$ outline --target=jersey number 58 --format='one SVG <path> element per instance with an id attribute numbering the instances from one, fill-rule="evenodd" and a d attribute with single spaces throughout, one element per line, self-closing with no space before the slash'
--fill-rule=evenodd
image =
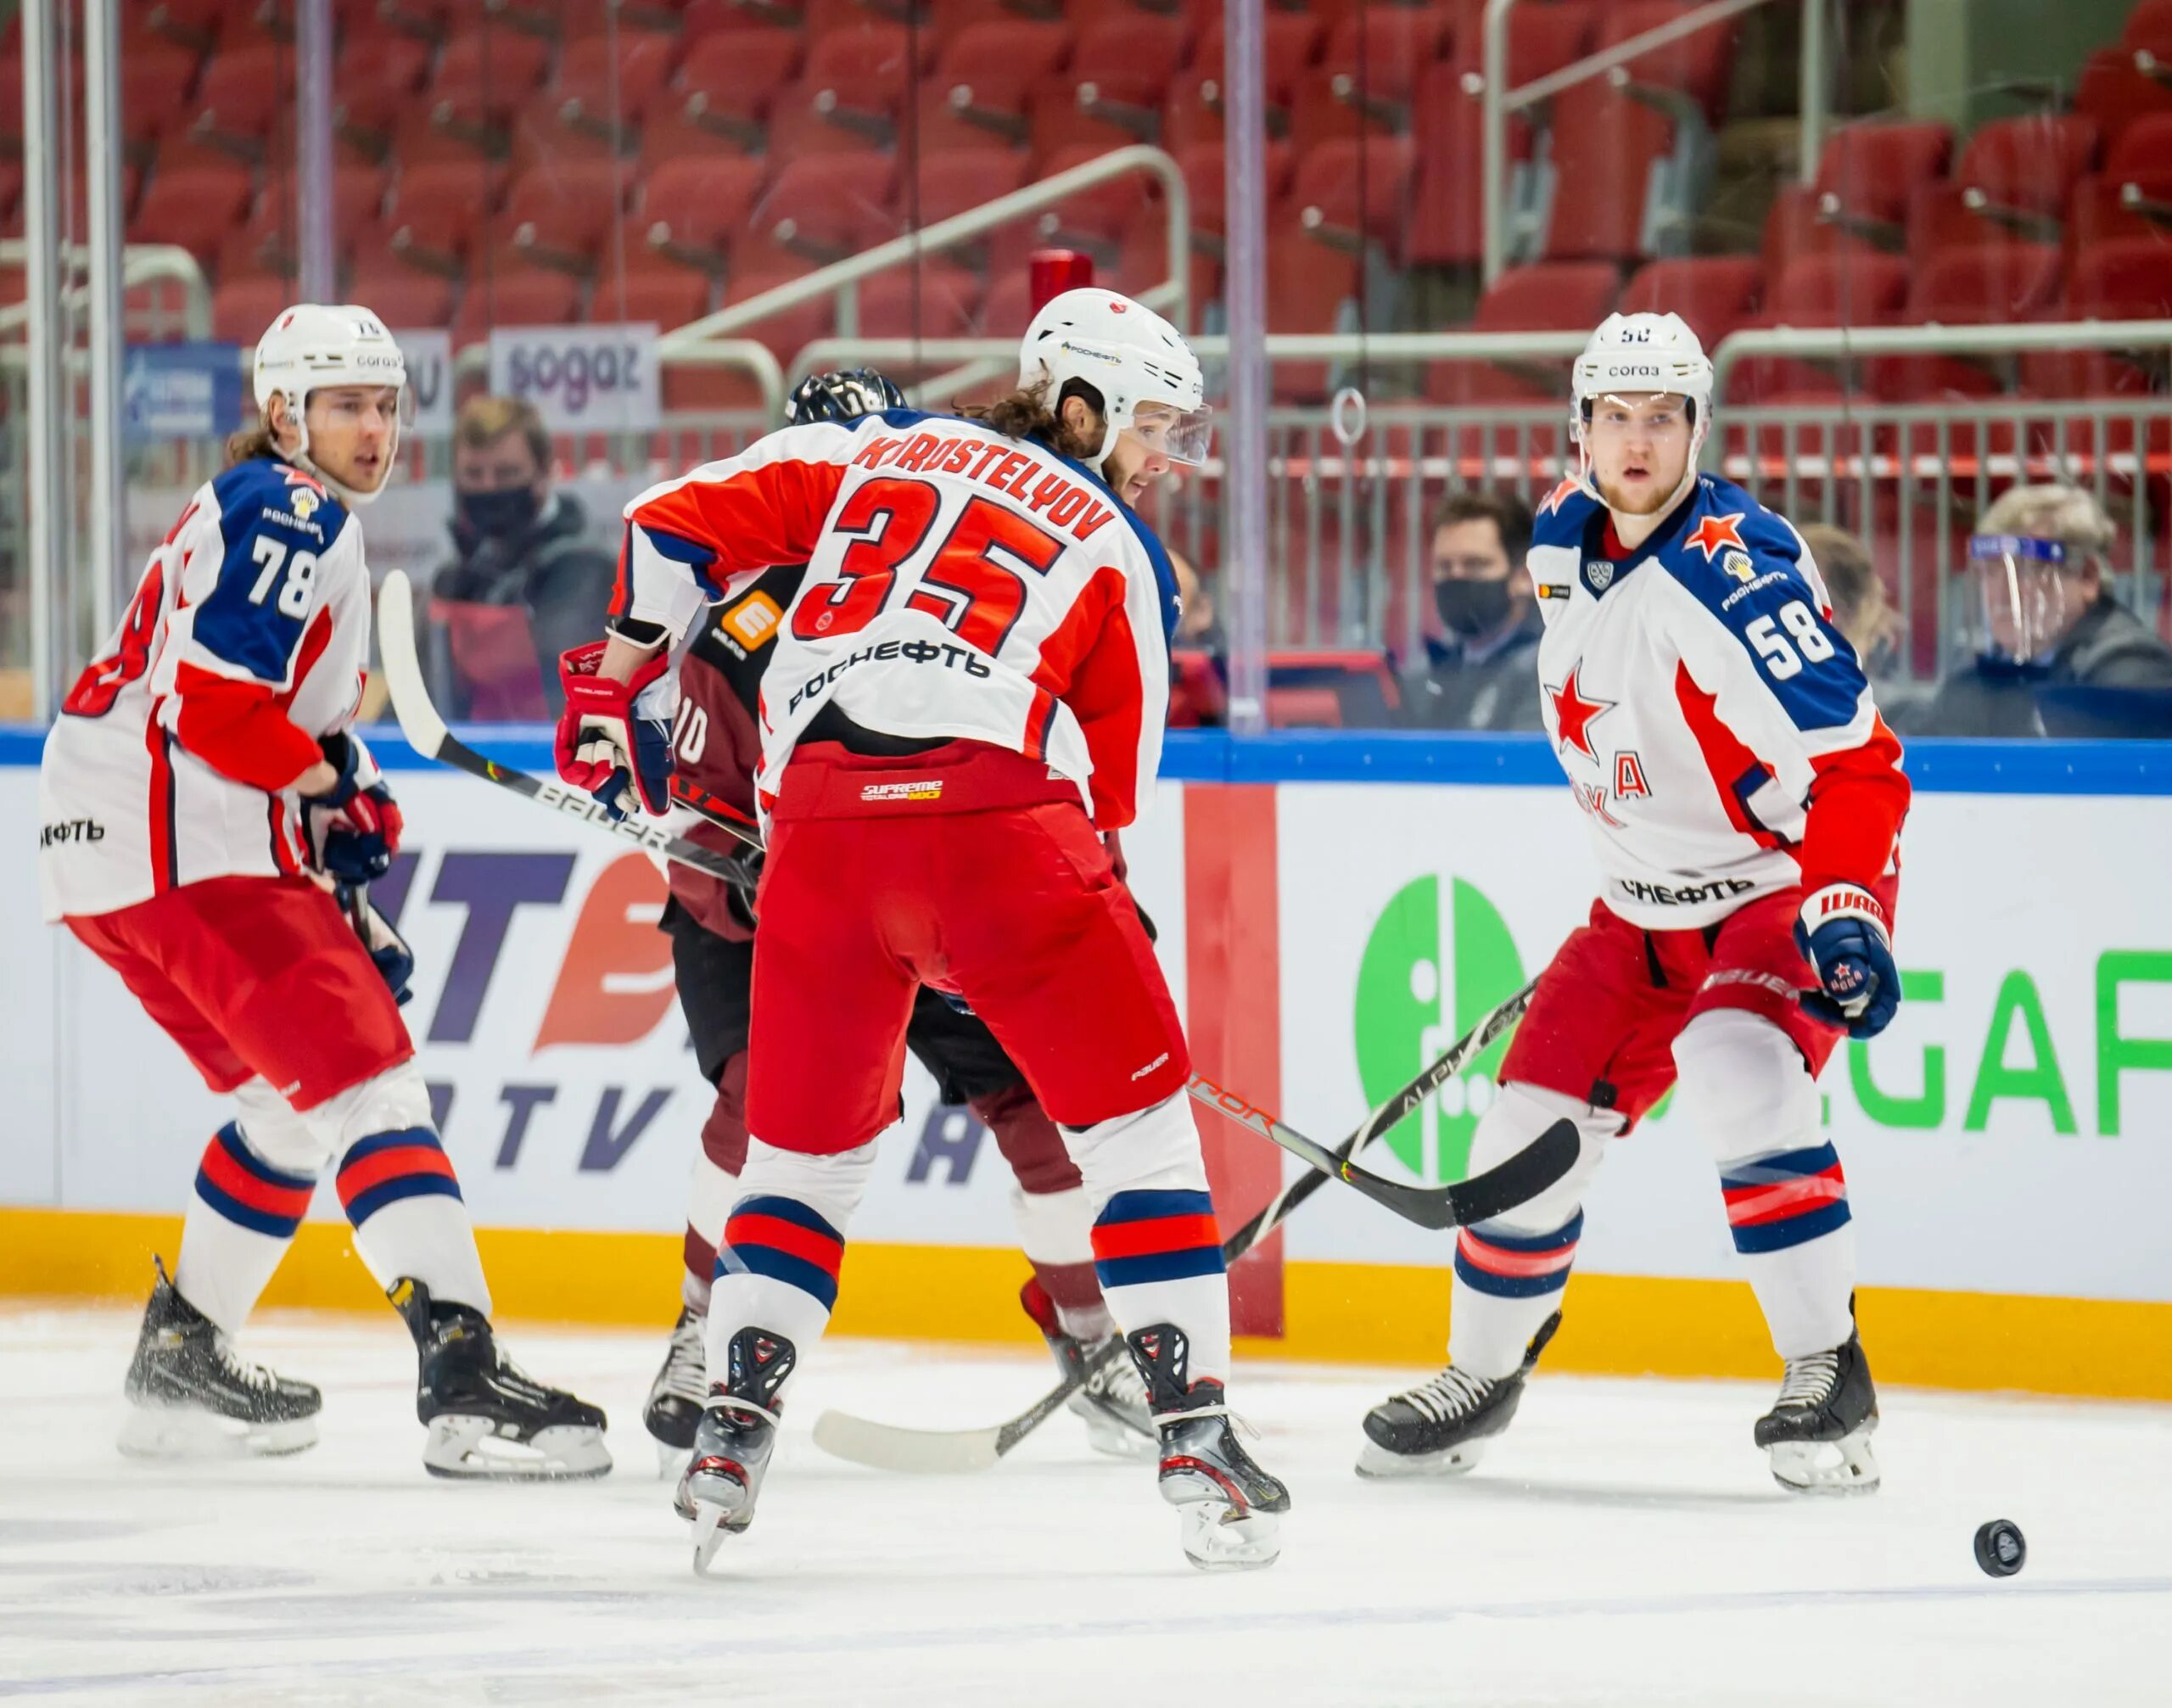
<path id="1" fill-rule="evenodd" d="M 1805 602 L 1797 599 L 1785 605 L 1777 615 L 1761 615 L 1747 624 L 1744 632 L 1763 661 L 1769 675 L 1777 680 L 1789 680 L 1801 672 L 1805 662 L 1819 664 L 1834 656 L 1834 647 Z"/>

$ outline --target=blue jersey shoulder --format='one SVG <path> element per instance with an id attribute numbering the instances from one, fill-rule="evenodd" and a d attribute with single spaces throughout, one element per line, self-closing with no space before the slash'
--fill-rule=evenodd
<path id="1" fill-rule="evenodd" d="M 1597 501 L 1572 479 L 1564 479 L 1540 502 L 1534 513 L 1532 542 L 1533 546 L 1557 546 L 1581 551 L 1587 524 L 1599 507 Z"/>
<path id="2" fill-rule="evenodd" d="M 316 478 L 286 463 L 256 457 L 222 472 L 211 484 L 220 511 L 224 551 L 216 585 L 199 605 L 192 631 L 196 641 L 216 657 L 261 681 L 283 681 L 309 614 L 317 563 L 348 524 L 348 511 Z"/>
<path id="3" fill-rule="evenodd" d="M 1853 719 L 1866 683 L 1852 647 L 1828 619 L 1817 585 L 1804 572 L 1802 541 L 1789 523 L 1734 484 L 1713 477 L 1701 477 L 1695 505 L 1683 529 L 1660 556 L 1665 569 L 1757 662 L 1770 687 L 1800 729 L 1845 725 Z"/>

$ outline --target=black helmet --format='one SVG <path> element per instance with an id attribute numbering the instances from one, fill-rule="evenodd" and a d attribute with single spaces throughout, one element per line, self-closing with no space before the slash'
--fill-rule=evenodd
<path id="1" fill-rule="evenodd" d="M 873 368 L 862 368 L 809 375 L 794 389 L 785 406 L 785 419 L 789 425 L 820 421 L 847 421 L 870 413 L 909 407 L 905 396 L 897 385 Z"/>

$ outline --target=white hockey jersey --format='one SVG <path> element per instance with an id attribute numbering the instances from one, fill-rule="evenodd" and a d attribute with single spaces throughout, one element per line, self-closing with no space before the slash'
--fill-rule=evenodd
<path id="1" fill-rule="evenodd" d="M 1892 868 L 1909 794 L 1898 742 L 1883 722 L 1853 649 L 1831 623 L 1829 600 L 1811 556 L 1792 526 L 1731 482 L 1704 475 L 1668 520 L 1636 551 L 1621 549 L 1604 507 L 1565 479 L 1541 505 L 1527 562 L 1546 626 L 1538 656 L 1543 722 L 1587 821 L 1604 876 L 1602 899 L 1627 921 L 1649 930 L 1698 927 L 1716 922 L 1752 899 L 1800 884 L 1808 894 L 1833 882 L 1869 887 Z"/>
<path id="2" fill-rule="evenodd" d="M 110 649 L 83 671 L 47 738 L 41 774 L 41 893 L 46 919 L 96 915 L 136 904 L 174 887 L 220 876 L 294 874 L 308 863 L 294 781 L 322 757 L 317 738 L 347 727 L 357 707 L 368 653 L 371 591 L 359 524 L 311 474 L 260 457 L 230 468 L 199 489 L 151 558 Z"/>
<path id="3" fill-rule="evenodd" d="M 908 738 L 963 738 L 1017 751 L 1073 782 L 1100 829 L 1122 828 L 1140 811 L 1158 770 L 1168 694 L 1168 641 L 1179 606 L 1173 569 L 1155 535 L 1083 465 L 974 421 L 899 410 L 844 423 L 797 425 L 643 494 L 630 505 L 613 613 L 684 630 L 703 603 L 734 597 L 765 568 L 803 562 L 809 567 L 789 611 L 750 613 L 735 605 L 731 621 L 776 625 L 777 647 L 762 681 L 759 796 L 766 809 L 802 731 L 826 703 L 868 730 Z"/>

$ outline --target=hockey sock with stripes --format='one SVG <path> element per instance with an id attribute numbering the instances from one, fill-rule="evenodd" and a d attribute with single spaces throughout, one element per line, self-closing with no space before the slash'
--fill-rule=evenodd
<path id="1" fill-rule="evenodd" d="M 366 1135 L 348 1148 L 339 1162 L 336 1186 L 355 1235 L 357 1249 L 381 1286 L 389 1289 L 404 1276 L 422 1282 L 435 1302 L 466 1305 L 488 1318 L 492 1306 L 468 1216 L 453 1168 L 434 1130 L 424 1125 Z"/>
<path id="2" fill-rule="evenodd" d="M 1856 1278 L 1855 1242 L 1845 1177 L 1835 1148 L 1829 1143 L 1731 1161 L 1720 1165 L 1721 1184 L 1733 1237 L 1768 1325 L 1776 1351 L 1784 1358 L 1804 1357 L 1845 1343 L 1853 1328 L 1850 1301 Z"/>
<path id="3" fill-rule="evenodd" d="M 1459 1230 L 1454 1262 L 1448 1352 L 1452 1363 L 1471 1375 L 1490 1380 L 1503 1380 L 1520 1367 L 1528 1343 L 1548 1316 L 1559 1309 L 1581 1236 L 1584 1217 L 1578 1209 L 1559 1227 L 1535 1232 L 1518 1229 L 1499 1219 Z"/>
<path id="4" fill-rule="evenodd" d="M 313 1177 L 273 1168 L 250 1149 L 238 1122 L 229 1122 L 213 1136 L 203 1156 L 187 1212 L 173 1283 L 185 1298 L 229 1337 L 237 1335 L 284 1256 L 309 1207 L 316 1183 Z"/>
<path id="5" fill-rule="evenodd" d="M 1201 1190 L 1134 1188 L 1111 1196 L 1093 1224 L 1091 1243 L 1100 1289 L 1114 1322 L 1126 1333 L 1165 1323 L 1181 1330 L 1189 1341 L 1189 1380 L 1211 1379 L 1226 1385 L 1229 1377 L 1230 1320 L 1228 1284 L 1211 1194 Z"/>

